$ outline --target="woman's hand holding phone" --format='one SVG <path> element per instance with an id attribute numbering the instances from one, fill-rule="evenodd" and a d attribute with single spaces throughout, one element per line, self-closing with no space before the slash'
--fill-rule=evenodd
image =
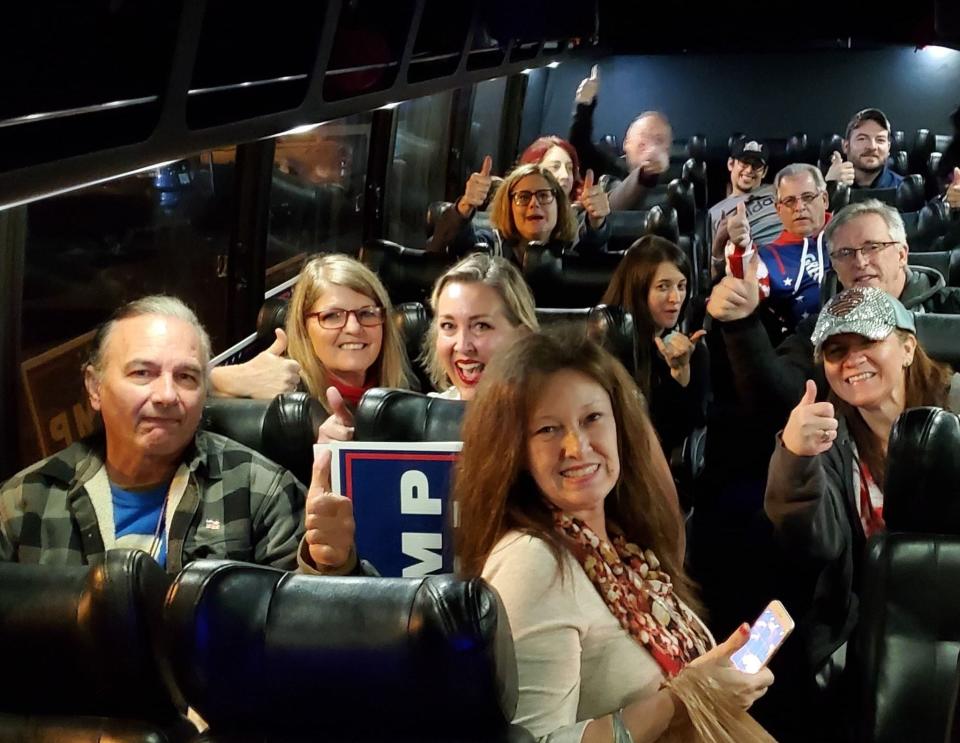
<path id="1" fill-rule="evenodd" d="M 745 622 L 725 641 L 691 662 L 691 666 L 704 666 L 716 683 L 736 700 L 737 704 L 744 709 L 749 709 L 752 704 L 765 693 L 774 680 L 773 674 L 765 667 L 754 673 L 746 673 L 735 666 L 731 661 L 731 656 L 746 644 L 750 638 L 750 629 Z"/>

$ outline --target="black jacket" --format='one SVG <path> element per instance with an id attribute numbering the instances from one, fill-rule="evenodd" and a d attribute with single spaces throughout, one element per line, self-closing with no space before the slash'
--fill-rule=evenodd
<path id="1" fill-rule="evenodd" d="M 797 617 L 797 637 L 803 642 L 810 671 L 815 672 L 823 666 L 832 653 L 848 639 L 857 621 L 859 574 L 866 540 L 853 491 L 853 445 L 845 420 L 840 418 L 837 440 L 827 452 L 811 458 L 793 455 L 779 441 L 770 460 L 764 507 L 775 528 L 781 544 L 797 564 L 797 571 L 788 578 L 804 585 L 791 587 L 791 594 L 806 596 L 799 609 L 805 613 Z"/>
<path id="2" fill-rule="evenodd" d="M 756 313 L 755 314 L 742 320 L 719 324 L 722 328 L 735 383 L 741 400 L 754 411 L 764 411 L 764 416 L 776 416 L 779 427 L 784 424 L 790 412 L 802 395 L 806 379 L 815 379 L 823 399 L 828 389 L 821 370 L 814 362 L 814 346 L 810 340 L 819 315 L 813 315 L 797 324 L 796 332 L 774 348 Z M 946 286 L 942 274 L 932 269 L 918 266 L 907 268 L 907 280 L 900 299 L 907 309 L 917 312 L 960 314 L 960 288 Z"/>

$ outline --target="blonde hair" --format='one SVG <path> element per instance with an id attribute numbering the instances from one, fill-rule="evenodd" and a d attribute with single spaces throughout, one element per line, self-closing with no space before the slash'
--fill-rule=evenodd
<path id="1" fill-rule="evenodd" d="M 400 333 L 392 319 L 392 306 L 387 291 L 377 276 L 368 268 L 356 260 L 342 254 L 328 254 L 313 258 L 304 265 L 289 305 L 285 328 L 288 338 L 288 356 L 301 364 L 301 375 L 311 396 L 317 398 L 327 409 L 326 390 L 330 384 L 327 372 L 317 357 L 307 330 L 305 315 L 330 286 L 342 286 L 367 296 L 386 311 L 383 329 L 383 339 L 379 356 L 371 370 L 373 379 L 378 386 L 408 389 L 411 374 Z"/>
<path id="2" fill-rule="evenodd" d="M 535 303 L 531 292 L 517 267 L 506 259 L 477 252 L 464 258 L 445 272 L 435 283 L 430 300 L 433 317 L 423 343 L 421 358 L 436 389 L 443 390 L 451 386 L 436 351 L 438 328 L 438 307 L 440 295 L 449 283 L 482 283 L 494 289 L 502 300 L 506 317 L 513 327 L 523 326 L 535 332 L 539 327 L 535 312 Z"/>
<path id="3" fill-rule="evenodd" d="M 522 239 L 514 221 L 511 202 L 513 189 L 520 180 L 532 175 L 539 175 L 545 179 L 554 195 L 557 208 L 557 221 L 549 239 L 573 243 L 577 234 L 577 223 L 568 197 L 553 174 L 536 164 L 524 164 L 517 167 L 506 176 L 494 196 L 489 213 L 490 223 L 501 235 L 506 240 Z"/>

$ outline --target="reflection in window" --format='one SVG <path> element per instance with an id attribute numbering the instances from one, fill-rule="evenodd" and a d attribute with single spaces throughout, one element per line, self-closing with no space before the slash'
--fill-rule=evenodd
<path id="1" fill-rule="evenodd" d="M 228 252 L 233 205 L 235 148 L 231 147 L 190 157 L 164 166 L 31 203 L 26 208 L 26 226 L 21 367 L 22 409 L 27 408 L 21 449 L 23 465 L 63 447 L 90 431 L 91 419 L 81 385 L 79 364 L 92 337 L 91 331 L 123 303 L 148 294 L 164 293 L 178 296 L 193 307 L 210 334 L 215 351 L 227 347 L 227 282 L 218 277 L 218 264 Z"/>
<path id="2" fill-rule="evenodd" d="M 393 150 L 393 160 L 388 172 L 389 179 L 386 211 L 387 219 L 386 238 L 408 247 L 423 248 L 425 241 L 424 229 L 426 212 L 430 203 L 444 198 L 445 176 L 450 138 L 450 113 L 452 90 L 402 103 L 396 110 L 396 126 Z"/>
<path id="3" fill-rule="evenodd" d="M 296 275 L 305 256 L 317 252 L 341 252 L 357 255 L 362 237 L 362 216 L 363 196 L 372 114 L 367 112 L 323 124 L 306 132 L 277 137 L 271 186 L 267 257 L 267 290 Z"/>

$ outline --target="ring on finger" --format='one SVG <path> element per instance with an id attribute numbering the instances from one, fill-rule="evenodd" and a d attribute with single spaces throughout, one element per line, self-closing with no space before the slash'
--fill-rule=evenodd
<path id="1" fill-rule="evenodd" d="M 830 431 L 827 429 L 821 429 L 819 433 L 820 433 L 820 438 L 821 442 L 825 443 L 830 440 Z"/>

